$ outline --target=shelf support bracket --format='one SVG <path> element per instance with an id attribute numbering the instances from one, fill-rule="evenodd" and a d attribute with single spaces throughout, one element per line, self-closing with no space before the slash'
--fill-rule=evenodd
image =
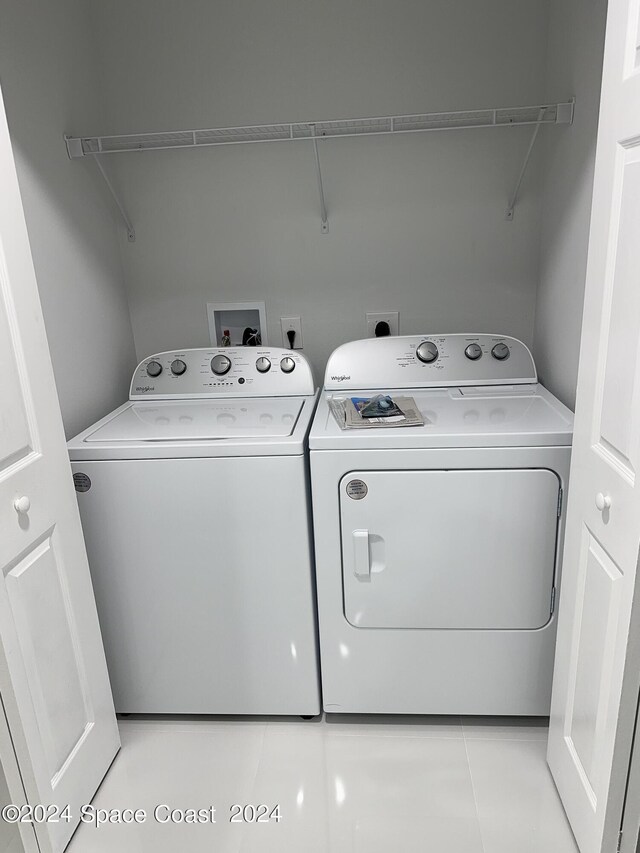
<path id="1" fill-rule="evenodd" d="M 320 199 L 321 213 L 321 234 L 329 234 L 329 226 L 324 193 L 322 175 L 318 147 L 315 124 L 311 124 L 310 126 L 314 149 L 318 187 Z"/>
<path id="2" fill-rule="evenodd" d="M 128 215 L 103 165 L 100 160 L 99 156 L 93 154 L 93 158 L 112 196 L 119 211 L 126 228 L 128 242 L 135 242 L 136 238 L 134 228 Z"/>
<path id="3" fill-rule="evenodd" d="M 119 198 L 115 189 L 106 171 L 97 154 L 90 154 L 98 168 L 119 211 L 126 228 L 128 242 L 135 242 L 135 231 L 123 205 Z M 81 157 L 87 156 L 82 146 L 82 140 L 79 138 L 73 138 L 66 135 L 64 137 L 68 155 L 70 159 L 77 159 Z"/>
<path id="4" fill-rule="evenodd" d="M 519 192 L 541 125 L 546 111 L 546 107 L 541 107 L 522 166 L 513 192 L 510 198 L 508 206 L 505 215 L 506 221 L 512 221 L 514 216 L 514 209 L 517 202 Z"/>

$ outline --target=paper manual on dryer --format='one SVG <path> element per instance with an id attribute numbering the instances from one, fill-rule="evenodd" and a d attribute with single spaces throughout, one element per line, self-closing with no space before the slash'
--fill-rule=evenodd
<path id="1" fill-rule="evenodd" d="M 413 397 L 394 397 L 393 401 L 402 413 L 402 417 L 395 417 L 363 418 L 358 411 L 350 398 L 334 398 L 328 400 L 329 407 L 336 421 L 341 429 L 367 429 L 394 428 L 416 426 L 421 426 L 425 425 L 425 419 L 420 412 Z"/>

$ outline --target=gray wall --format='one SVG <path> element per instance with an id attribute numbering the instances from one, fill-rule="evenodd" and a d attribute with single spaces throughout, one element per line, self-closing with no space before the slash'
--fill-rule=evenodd
<path id="1" fill-rule="evenodd" d="M 563 132 L 546 135 L 545 144 L 543 211 L 540 252 L 540 277 L 535 318 L 534 355 L 542 381 L 569 407 L 574 408 L 579 352 L 590 215 L 606 10 L 606 0 L 554 0 L 551 6 L 549 38 L 547 88 L 549 96 L 564 98 L 575 94 L 577 101 L 574 126 Z"/>
<path id="2" fill-rule="evenodd" d="M 325 141 L 321 147 L 331 234 L 322 237 L 312 150 L 303 142 L 203 150 L 114 155 L 108 160 L 136 227 L 137 243 L 121 243 L 138 357 L 164 348 L 207 345 L 206 301 L 266 299 L 270 342 L 280 344 L 279 316 L 302 315 L 305 350 L 321 379 L 325 358 L 338 343 L 365 335 L 364 311 L 400 310 L 401 333 L 472 330 L 499 331 L 532 341 L 539 254 L 540 181 L 537 154 L 528 173 L 514 222 L 504 222 L 504 209 L 528 144 L 529 128 L 505 128 L 388 138 Z M 540 0 L 395 0 L 269 0 L 184 0 L 113 0 L 94 3 L 103 83 L 107 97 L 105 121 L 85 125 L 83 132 L 130 132 L 539 103 L 544 97 L 548 6 Z"/>
<path id="3" fill-rule="evenodd" d="M 20 185 L 63 418 L 68 437 L 126 399 L 129 378 L 136 360 L 114 218 L 104 191 L 94 174 L 95 164 L 68 161 L 62 133 L 81 133 L 101 120 L 102 106 L 94 62 L 95 51 L 86 3 L 82 0 L 0 0 L 0 77 L 17 164 Z"/>
<path id="4" fill-rule="evenodd" d="M 605 10 L 605 0 L 488 0 L 484 3 L 407 0 L 328 0 L 320 5 L 309 0 L 219 0 L 82 2 L 78 0 L 0 0 L 0 70 L 60 399 L 68 435 L 122 401 L 135 359 L 133 337 L 139 358 L 156 349 L 208 344 L 205 304 L 208 300 L 266 299 L 271 344 L 280 344 L 279 316 L 302 315 L 305 349 L 320 379 L 326 357 L 340 342 L 365 335 L 364 311 L 400 310 L 402 333 L 472 329 L 499 330 L 532 342 L 542 379 L 570 406 L 575 392 Z M 107 161 L 136 225 L 138 242 L 128 245 L 92 163 L 67 160 L 61 134 L 122 132 L 517 104 L 573 96 L 578 98 L 574 128 L 543 128 L 512 224 L 502 218 L 531 131 L 519 128 L 323 142 L 321 146 L 331 233 L 321 236 L 312 152 L 304 142 L 115 156 Z"/>

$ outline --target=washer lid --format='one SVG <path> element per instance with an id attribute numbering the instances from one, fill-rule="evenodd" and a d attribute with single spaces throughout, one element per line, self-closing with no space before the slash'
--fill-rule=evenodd
<path id="1" fill-rule="evenodd" d="M 213 400 L 188 401 L 136 402 L 130 404 L 105 423 L 83 437 L 85 442 L 165 442 L 198 440 L 253 439 L 291 437 L 305 399 L 298 397 L 276 398 L 221 399 Z"/>

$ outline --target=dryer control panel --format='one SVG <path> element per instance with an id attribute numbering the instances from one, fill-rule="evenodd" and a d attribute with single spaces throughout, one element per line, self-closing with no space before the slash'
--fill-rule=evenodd
<path id="1" fill-rule="evenodd" d="M 136 367 L 131 382 L 129 399 L 189 399 L 226 397 L 305 396 L 314 394 L 314 382 L 310 366 L 305 357 L 297 351 L 271 347 L 211 347 L 194 349 L 165 351 L 146 358 Z"/>
<path id="2" fill-rule="evenodd" d="M 324 386 L 327 390 L 438 387 L 518 384 L 537 383 L 537 374 L 532 355 L 526 345 L 517 339 L 503 335 L 487 334 L 457 333 L 453 334 L 370 338 L 351 342 L 337 348 L 330 357 L 327 365 Z"/>

